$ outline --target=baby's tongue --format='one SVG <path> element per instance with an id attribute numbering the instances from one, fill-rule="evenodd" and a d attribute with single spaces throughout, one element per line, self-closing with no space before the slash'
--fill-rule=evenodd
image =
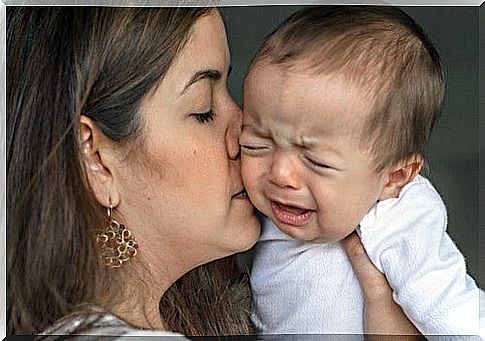
<path id="1" fill-rule="evenodd" d="M 292 206 L 289 206 L 277 203 L 279 204 L 276 205 L 280 206 L 280 208 L 288 212 L 296 215 L 300 215 L 308 211 L 307 209 L 303 209 Z"/>

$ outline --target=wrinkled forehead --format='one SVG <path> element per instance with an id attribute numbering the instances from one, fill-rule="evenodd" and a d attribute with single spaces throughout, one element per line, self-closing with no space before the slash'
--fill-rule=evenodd
<path id="1" fill-rule="evenodd" d="M 278 74 L 288 77 L 292 76 L 311 78 L 316 80 L 324 78 L 332 79 L 344 84 L 348 87 L 349 91 L 358 92 L 365 96 L 369 106 L 369 111 L 372 111 L 379 99 L 386 95 L 390 87 L 393 75 L 385 71 L 382 60 L 373 56 L 367 58 L 361 57 L 360 60 L 355 60 L 346 63 L 330 58 L 316 59 L 313 54 L 309 54 L 293 59 L 289 59 L 282 63 L 276 63 L 270 58 L 255 60 L 247 74 L 246 80 L 259 76 L 263 73 L 267 75 L 271 73 L 275 75 Z"/>
<path id="2" fill-rule="evenodd" d="M 373 103 L 368 97 L 361 87 L 352 83 L 345 77 L 338 73 L 316 74 L 299 66 L 288 67 L 266 63 L 258 63 L 253 66 L 247 76 L 244 89 L 244 114 L 246 122 L 251 121 L 263 127 L 274 124 L 291 126 L 301 132 L 312 132 L 312 135 L 334 135 L 347 136 L 353 139 L 361 134 L 364 125 L 373 107 Z"/>
<path id="3" fill-rule="evenodd" d="M 244 86 L 244 97 L 253 96 L 261 97 L 275 94 L 279 94 L 283 103 L 286 99 L 285 95 L 296 95 L 291 98 L 299 100 L 302 104 L 306 103 L 309 97 L 314 97 L 312 103 L 318 102 L 318 98 L 322 101 L 321 105 L 325 106 L 332 95 L 335 99 L 335 102 L 344 105 L 353 102 L 358 102 L 361 107 L 361 113 L 366 115 L 374 110 L 376 98 L 375 93 L 377 90 L 370 84 L 374 82 L 371 78 L 366 82 L 360 79 L 365 77 L 345 70 L 332 70 L 321 72 L 312 67 L 311 62 L 307 60 L 301 60 L 286 64 L 274 64 L 268 61 L 260 61 L 252 65 L 245 79 Z"/>

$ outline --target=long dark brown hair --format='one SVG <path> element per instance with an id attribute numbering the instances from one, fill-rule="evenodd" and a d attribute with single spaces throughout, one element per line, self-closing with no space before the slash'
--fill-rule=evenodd
<path id="1" fill-rule="evenodd" d="M 127 148 L 143 134 L 138 109 L 144 96 L 159 83 L 187 39 L 190 29 L 196 20 L 212 10 L 204 8 L 165 8 L 27 7 L 8 7 L 7 12 L 7 192 L 7 334 L 30 334 L 39 332 L 83 303 L 92 302 L 101 288 L 113 288 L 115 272 L 108 272 L 100 263 L 93 237 L 95 232 L 104 222 L 104 210 L 94 198 L 89 188 L 81 159 L 78 135 L 80 114 L 90 117 L 109 138 Z M 173 316 L 173 311 L 180 311 L 184 297 L 190 297 L 194 287 L 211 283 L 210 295 L 218 295 L 217 291 L 236 283 L 216 265 L 194 270 L 183 282 L 194 284 L 172 286 L 164 301 L 164 316 Z M 182 332 L 188 329 L 190 334 L 203 334 L 206 329 L 204 321 L 194 321 L 190 312 L 183 326 L 174 321 L 166 323 L 172 328 Z M 199 309 L 202 304 L 190 306 L 190 310 Z M 206 297 L 199 300 L 214 301 Z M 229 319 L 219 316 L 222 322 Z"/>

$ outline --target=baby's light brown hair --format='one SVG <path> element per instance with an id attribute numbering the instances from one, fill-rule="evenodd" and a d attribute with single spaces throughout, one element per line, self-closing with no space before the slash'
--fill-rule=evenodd
<path id="1" fill-rule="evenodd" d="M 371 111 L 363 126 L 359 142 L 362 147 L 370 149 L 375 157 L 375 171 L 381 171 L 408 157 L 417 154 L 424 157 L 430 134 L 440 112 L 445 90 L 444 77 L 438 53 L 419 26 L 406 14 L 395 7 L 371 6 L 320 6 L 306 8 L 292 15 L 267 37 L 251 64 L 250 69 L 261 62 L 288 68 L 292 70 L 310 72 L 320 75 L 338 74 L 348 81 L 350 86 L 356 86 L 364 91 L 371 104 Z"/>

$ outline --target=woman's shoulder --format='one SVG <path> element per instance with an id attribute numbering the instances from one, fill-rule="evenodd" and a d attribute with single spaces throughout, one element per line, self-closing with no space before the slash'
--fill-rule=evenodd
<path id="1" fill-rule="evenodd" d="M 116 316 L 107 312 L 104 308 L 91 304 L 84 304 L 81 308 L 59 320 L 39 335 L 42 340 L 57 339 L 58 336 L 66 336 L 70 339 L 75 339 L 86 340 L 93 336 L 97 337 L 102 336 L 108 336 L 112 338 L 123 337 L 122 338 L 140 336 L 163 337 L 163 340 L 176 340 L 178 341 L 187 340 L 183 335 L 170 332 L 153 330 L 143 330 L 131 326 Z"/>

